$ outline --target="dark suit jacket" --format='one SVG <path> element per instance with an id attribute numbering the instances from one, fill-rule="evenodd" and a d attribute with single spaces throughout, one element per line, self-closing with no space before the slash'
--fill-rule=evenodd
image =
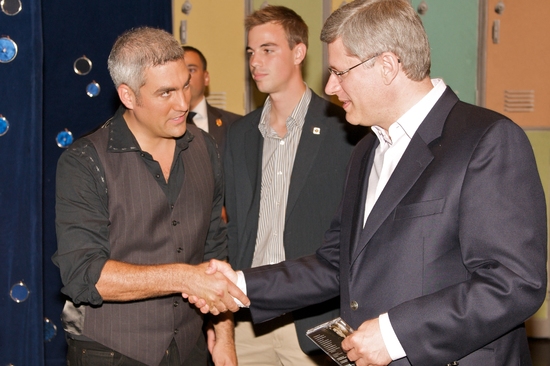
<path id="1" fill-rule="evenodd" d="M 322 238 L 338 206 L 343 189 L 346 167 L 355 141 L 361 138 L 366 132 L 364 128 L 358 129 L 346 123 L 343 109 L 326 101 L 313 93 L 305 121 L 294 163 L 289 190 L 284 233 L 285 255 L 287 259 L 313 254 L 322 242 Z M 251 267 L 256 241 L 260 204 L 261 171 L 263 144 L 263 137 L 258 129 L 262 108 L 254 111 L 232 124 L 227 137 L 225 156 L 226 206 L 228 217 L 228 239 L 229 259 L 233 268 L 242 269 Z M 331 303 L 309 308 L 294 314 L 301 346 L 304 351 L 318 350 L 315 346 L 305 335 L 305 330 L 331 317 L 338 316 L 338 311 L 326 312 L 337 309 L 339 300 L 335 299 Z M 314 133 L 314 128 L 319 128 L 319 134 Z"/>
<path id="2" fill-rule="evenodd" d="M 209 133 L 213 136 L 218 146 L 218 149 L 223 158 L 223 154 L 225 147 L 225 141 L 228 128 L 233 122 L 242 117 L 242 116 L 237 114 L 214 107 L 207 103 L 207 113 Z"/>
<path id="3" fill-rule="evenodd" d="M 455 94 L 448 88 L 420 126 L 369 216 L 364 231 L 361 227 L 368 175 L 377 138 L 371 134 L 358 144 L 351 158 L 344 195 L 338 212 L 325 236 L 325 242 L 315 255 L 265 268 L 244 270 L 254 321 L 261 321 L 290 310 L 341 294 L 341 316 L 355 329 L 364 321 L 388 312 L 393 327 L 408 357 L 395 361 L 391 365 L 444 365 L 458 359 L 461 366 L 498 365 L 531 365 L 523 322 L 541 306 L 546 294 L 547 225 L 545 199 L 530 143 L 522 130 L 504 116 L 485 109 L 460 102 Z"/>

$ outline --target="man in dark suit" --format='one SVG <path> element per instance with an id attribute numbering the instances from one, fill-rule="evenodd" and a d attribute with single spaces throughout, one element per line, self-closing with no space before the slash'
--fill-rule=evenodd
<path id="1" fill-rule="evenodd" d="M 269 5 L 246 18 L 248 37 L 247 49 L 250 69 L 259 91 L 269 94 L 264 106 L 250 113 L 230 126 L 227 138 L 225 157 L 226 205 L 228 216 L 228 243 L 230 263 L 236 268 L 242 269 L 312 254 L 321 244 L 323 235 L 338 205 L 344 182 L 346 163 L 349 159 L 353 145 L 351 140 L 363 137 L 347 130 L 351 126 L 345 122 L 344 111 L 339 107 L 326 101 L 311 91 L 304 82 L 301 70 L 302 62 L 306 55 L 308 30 L 300 16 L 289 8 Z M 253 328 L 246 310 L 236 314 L 236 346 L 239 365 L 318 365 L 317 361 L 303 352 L 320 351 L 305 335 L 305 329 L 337 316 L 338 300 L 334 300 L 296 312 Z M 316 358 L 326 360 L 325 355 Z"/>
<path id="2" fill-rule="evenodd" d="M 327 43 L 331 75 L 326 86 L 326 92 L 342 100 L 348 122 L 372 127 L 372 132 L 358 144 L 350 160 L 343 199 L 320 248 L 315 255 L 266 267 L 247 269 L 239 277 L 221 262 L 211 262 L 211 268 L 221 270 L 234 281 L 245 281 L 254 321 L 261 322 L 278 315 L 341 294 L 341 317 L 356 330 L 342 342 L 342 348 L 356 365 L 453 365 L 468 366 L 491 365 L 531 365 L 524 323 L 543 303 L 546 293 L 547 225 L 545 199 L 531 147 L 522 129 L 504 116 L 482 108 L 464 103 L 439 79 L 430 80 L 430 49 L 421 21 L 407 0 L 356 0 L 336 10 L 325 23 L 320 39 Z"/>
<path id="3" fill-rule="evenodd" d="M 220 154 L 223 156 L 226 135 L 229 125 L 236 120 L 241 117 L 240 115 L 218 108 L 212 106 L 206 101 L 205 92 L 210 82 L 209 72 L 207 70 L 207 60 L 199 49 L 189 46 L 183 46 L 185 61 L 192 76 L 190 83 L 191 94 L 190 107 L 190 113 L 188 119 L 188 123 L 192 123 L 212 135 L 217 143 Z"/>

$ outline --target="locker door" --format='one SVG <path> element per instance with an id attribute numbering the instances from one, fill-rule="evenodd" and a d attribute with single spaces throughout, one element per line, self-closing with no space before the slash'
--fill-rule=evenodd
<path id="1" fill-rule="evenodd" d="M 523 127 L 550 127 L 550 86 L 548 74 L 548 60 L 550 56 L 550 42 L 548 38 L 550 31 L 550 23 L 548 19 L 550 15 L 550 2 L 546 0 L 487 0 L 486 55 L 486 71 L 484 103 L 486 107 L 497 111 L 506 115 Z"/>
<path id="2" fill-rule="evenodd" d="M 474 104 L 476 103 L 477 91 L 478 50 L 479 8 L 478 0 L 414 0 L 410 2 L 421 17 L 430 42 L 432 63 L 431 73 L 432 77 L 440 77 L 449 85 L 462 101 Z"/>

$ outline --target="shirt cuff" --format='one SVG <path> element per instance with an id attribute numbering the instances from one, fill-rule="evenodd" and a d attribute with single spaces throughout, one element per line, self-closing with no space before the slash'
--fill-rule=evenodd
<path id="1" fill-rule="evenodd" d="M 237 282 L 236 284 L 239 289 L 246 295 L 247 295 L 246 281 L 245 280 L 244 273 L 241 271 L 236 271 L 237 277 Z M 234 298 L 235 301 L 239 307 L 243 308 L 247 308 L 248 307 L 243 304 L 238 299 Z"/>
<path id="2" fill-rule="evenodd" d="M 392 360 L 396 360 L 402 358 L 406 356 L 406 354 L 392 327 L 388 314 L 384 313 L 379 316 L 379 324 L 383 340 L 385 344 L 387 350 Z"/>

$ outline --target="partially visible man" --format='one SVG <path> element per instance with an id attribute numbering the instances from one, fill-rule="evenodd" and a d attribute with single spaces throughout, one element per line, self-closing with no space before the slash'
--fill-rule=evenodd
<path id="1" fill-rule="evenodd" d="M 315 255 L 243 271 L 254 320 L 259 322 L 341 294 L 341 317 L 356 330 L 341 343 L 349 359 L 358 365 L 394 365 L 527 366 L 532 364 L 523 322 L 537 311 L 546 297 L 547 227 L 545 199 L 532 148 L 523 130 L 505 116 L 461 101 L 441 79 L 430 79 L 430 47 L 421 21 L 408 0 L 355 0 L 335 11 L 327 20 L 320 38 L 328 44 L 328 56 L 331 75 L 324 90 L 342 100 L 348 122 L 372 127 L 372 132 L 358 144 L 350 160 L 343 198 L 322 246 Z M 211 265 L 219 267 L 236 281 L 236 277 L 222 261 Z"/>
<path id="2" fill-rule="evenodd" d="M 211 106 L 207 101 L 205 96 L 206 88 L 210 82 L 210 76 L 207 70 L 207 60 L 201 51 L 191 46 L 183 46 L 185 53 L 185 61 L 191 74 L 190 86 L 191 92 L 191 97 L 189 105 L 191 111 L 189 120 L 203 130 L 211 134 L 217 142 L 219 150 L 222 157 L 225 147 L 225 142 L 227 130 L 231 123 L 240 118 L 240 115 Z"/>
<path id="3" fill-rule="evenodd" d="M 344 184 L 345 168 L 353 147 L 353 141 L 358 141 L 366 131 L 362 128 L 354 128 L 345 122 L 343 109 L 320 98 L 305 83 L 302 76 L 302 65 L 308 48 L 308 28 L 300 16 L 290 9 L 279 6 L 268 6 L 246 17 L 245 22 L 250 71 L 259 91 L 268 94 L 264 106 L 250 113 L 230 126 L 226 144 L 225 164 L 229 259 L 234 267 L 240 269 L 276 263 L 288 258 L 294 258 L 314 253 L 321 243 L 323 235 L 337 207 Z M 235 341 L 240 366 L 275 365 L 318 365 L 326 361 L 325 354 L 313 355 L 319 349 L 306 337 L 305 330 L 338 315 L 338 298 L 325 303 L 279 317 L 265 324 L 253 326 L 245 309 L 236 315 Z"/>
<path id="4" fill-rule="evenodd" d="M 176 40 L 166 31 L 144 27 L 128 31 L 117 39 L 109 56 L 108 66 L 122 104 L 116 114 L 97 131 L 76 141 L 60 158 L 57 171 L 56 223 L 59 247 L 52 260 L 60 269 L 63 285 L 62 291 L 68 298 L 62 316 L 69 346 L 67 358 L 68 364 L 113 365 L 206 365 L 206 343 L 201 331 L 202 316 L 183 299 L 182 295 L 204 295 L 215 312 L 238 309 L 231 295 L 247 300 L 245 296 L 222 277 L 205 275 L 204 261 L 212 258 L 225 259 L 227 254 L 225 225 L 221 218 L 223 199 L 222 167 L 213 138 L 195 126 L 186 126 L 190 95 L 189 88 L 191 76 L 184 62 L 184 51 Z M 236 365 L 231 322 L 223 321 L 216 324 L 216 341 L 213 354 L 217 365 Z"/>

